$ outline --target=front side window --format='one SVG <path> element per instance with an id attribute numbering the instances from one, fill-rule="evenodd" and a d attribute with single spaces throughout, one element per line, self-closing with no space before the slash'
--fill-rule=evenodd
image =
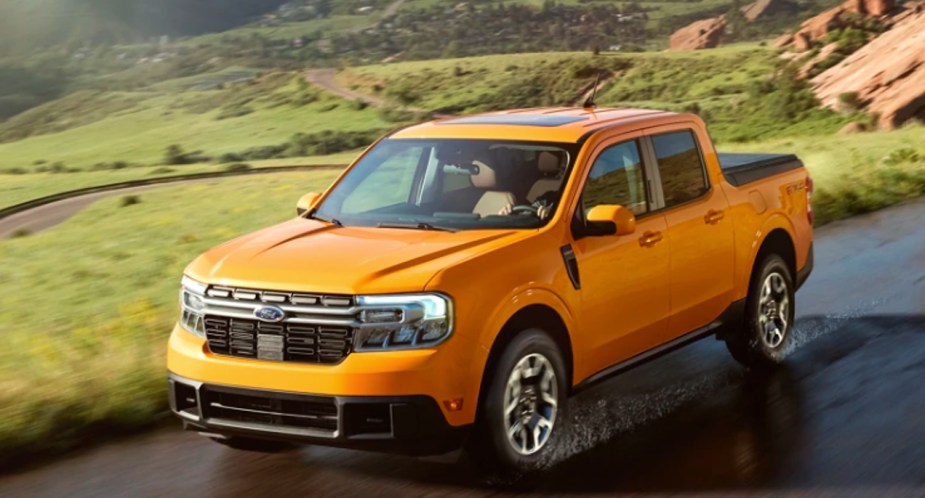
<path id="1" fill-rule="evenodd" d="M 387 139 L 380 142 L 359 161 L 332 190 L 312 216 L 346 225 L 403 228 L 463 230 L 467 229 L 532 228 L 543 226 L 557 209 L 577 145 L 533 142 L 439 139 Z"/>
<path id="2" fill-rule="evenodd" d="M 630 209 L 636 216 L 648 212 L 643 166 L 640 157 L 640 151 L 637 141 L 633 140 L 615 145 L 604 150 L 595 160 L 585 185 L 582 200 L 584 208 L 586 212 L 599 205 L 620 205 Z"/>
<path id="3" fill-rule="evenodd" d="M 688 130 L 652 136 L 652 142 L 657 160 L 666 207 L 671 207 L 700 197 L 706 193 L 708 189 L 703 162 L 696 140 L 692 132 Z"/>

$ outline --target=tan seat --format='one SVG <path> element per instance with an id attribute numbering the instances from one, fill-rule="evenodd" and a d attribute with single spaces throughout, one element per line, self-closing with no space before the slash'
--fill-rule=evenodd
<path id="1" fill-rule="evenodd" d="M 479 172 L 471 177 L 471 181 L 474 187 L 485 190 L 474 207 L 472 212 L 483 217 L 493 215 L 497 215 L 505 206 L 509 205 L 513 206 L 516 202 L 515 196 L 511 192 L 498 190 L 498 184 L 495 170 L 482 160 L 474 160 L 472 163 L 479 167 Z"/>
<path id="2" fill-rule="evenodd" d="M 547 151 L 544 151 L 539 154 L 537 161 L 537 166 L 540 172 L 544 176 L 537 180 L 530 189 L 527 194 L 527 200 L 532 203 L 538 198 L 547 193 L 553 191 L 557 191 L 560 189 L 563 179 L 557 177 L 561 170 L 562 159 L 559 154 Z"/>

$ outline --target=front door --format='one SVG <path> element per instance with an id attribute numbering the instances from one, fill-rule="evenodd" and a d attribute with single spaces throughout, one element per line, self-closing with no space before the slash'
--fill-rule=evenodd
<path id="1" fill-rule="evenodd" d="M 597 149 L 582 192 L 581 202 L 576 213 L 581 220 L 590 209 L 603 204 L 624 206 L 633 211 L 637 218 L 637 230 L 631 235 L 584 236 L 575 241 L 573 245 L 581 277 L 581 307 L 579 318 L 583 339 L 589 346 L 588 373 L 594 373 L 658 345 L 663 339 L 669 311 L 669 257 L 666 220 L 661 214 L 651 212 L 654 206 L 647 193 L 646 175 L 639 140 L 606 143 Z"/>

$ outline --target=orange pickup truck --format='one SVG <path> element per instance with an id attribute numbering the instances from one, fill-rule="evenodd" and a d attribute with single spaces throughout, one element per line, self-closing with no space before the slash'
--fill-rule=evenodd
<path id="1" fill-rule="evenodd" d="M 304 443 L 422 454 L 443 452 L 463 445 L 495 468 L 522 472 L 539 466 L 562 436 L 563 416 L 569 396 L 590 385 L 699 338 L 714 336 L 725 341 L 734 358 L 751 368 L 768 368 L 780 362 L 791 345 L 796 291 L 813 269 L 811 180 L 800 161 L 792 155 L 717 154 L 702 120 L 695 116 L 648 110 L 575 108 L 521 110 L 443 119 L 394 131 L 370 147 L 322 194 L 308 194 L 299 201 L 297 218 L 238 238 L 206 252 L 189 265 L 182 279 L 180 319 L 168 342 L 170 406 L 186 427 L 234 448 L 270 451 L 287 444 Z"/>

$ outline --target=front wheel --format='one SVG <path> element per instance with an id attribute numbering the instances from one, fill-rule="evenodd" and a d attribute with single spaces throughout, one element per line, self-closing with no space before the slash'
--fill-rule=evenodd
<path id="1" fill-rule="evenodd" d="M 517 335 L 506 347 L 485 382 L 486 394 L 480 407 L 473 447 L 469 448 L 475 454 L 477 462 L 504 475 L 530 472 L 541 467 L 548 459 L 562 430 L 564 410 L 567 397 L 566 370 L 562 356 L 556 344 L 543 330 L 527 329 Z"/>
<path id="2" fill-rule="evenodd" d="M 726 339 L 727 348 L 735 359 L 746 366 L 758 369 L 767 369 L 782 362 L 793 341 L 792 332 L 795 313 L 795 292 L 791 272 L 787 264 L 780 256 L 772 254 L 762 260 L 750 288 L 746 303 L 745 318 L 742 330 L 730 334 Z"/>

